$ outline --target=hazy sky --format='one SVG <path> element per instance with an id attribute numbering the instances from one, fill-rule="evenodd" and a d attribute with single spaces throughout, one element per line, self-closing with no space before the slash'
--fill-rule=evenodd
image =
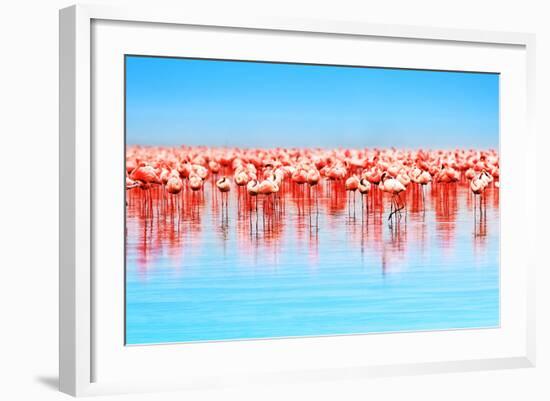
<path id="1" fill-rule="evenodd" d="M 447 148 L 451 147 L 478 148 L 498 147 L 499 119 L 499 77 L 495 74 L 487 74 L 303 65 L 126 56 L 126 71 L 127 143 L 155 145 L 196 145 L 270 147 L 362 147 Z"/>

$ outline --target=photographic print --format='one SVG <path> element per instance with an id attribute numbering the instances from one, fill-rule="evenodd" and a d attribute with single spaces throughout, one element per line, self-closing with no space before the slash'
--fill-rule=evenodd
<path id="1" fill-rule="evenodd" d="M 401 69 L 355 66 L 138 56 L 126 55 L 125 60 L 125 343 L 129 345 L 263 339 L 418 331 L 493 328 L 500 325 L 499 248 L 499 74 Z"/>

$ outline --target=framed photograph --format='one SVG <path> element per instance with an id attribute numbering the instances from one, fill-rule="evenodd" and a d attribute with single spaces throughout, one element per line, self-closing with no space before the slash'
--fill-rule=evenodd
<path id="1" fill-rule="evenodd" d="M 197 389 L 253 383 L 273 383 L 535 366 L 533 218 L 536 212 L 526 189 L 534 184 L 535 140 L 531 125 L 534 78 L 534 36 L 527 34 L 471 31 L 340 22 L 266 19 L 236 20 L 154 10 L 75 6 L 60 11 L 60 390 L 73 395 L 176 389 Z"/>

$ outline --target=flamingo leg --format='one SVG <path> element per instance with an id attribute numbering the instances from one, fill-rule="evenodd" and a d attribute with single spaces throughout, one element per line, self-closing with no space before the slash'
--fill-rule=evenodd
<path id="1" fill-rule="evenodd" d="M 363 222 L 364 218 L 364 209 L 363 194 L 361 194 L 361 219 Z"/>
<path id="2" fill-rule="evenodd" d="M 318 231 L 318 224 L 319 214 L 318 199 L 319 195 L 319 191 L 316 186 L 315 189 L 315 198 L 316 216 L 316 228 Z"/>
<path id="3" fill-rule="evenodd" d="M 355 219 L 355 214 L 356 208 L 355 210 L 356 202 L 356 191 L 352 191 L 353 193 L 353 216 Z"/>
<path id="4" fill-rule="evenodd" d="M 422 192 L 422 197 L 423 211 L 425 215 L 426 204 L 425 206 L 425 185 L 423 185 L 421 186 Z"/>
<path id="5" fill-rule="evenodd" d="M 259 221 L 258 212 L 258 196 L 256 193 L 255 200 L 255 204 L 256 214 L 255 212 L 256 217 L 256 221 L 255 226 L 256 224 L 255 230 L 256 228 L 256 235 L 258 235 L 258 219 Z"/>
<path id="6" fill-rule="evenodd" d="M 262 207 L 262 222 L 264 230 L 265 232 L 265 198 L 264 196 Z"/>
<path id="7" fill-rule="evenodd" d="M 393 197 L 390 201 L 390 213 L 388 217 L 389 226 L 391 227 L 392 225 L 393 206 Z"/>

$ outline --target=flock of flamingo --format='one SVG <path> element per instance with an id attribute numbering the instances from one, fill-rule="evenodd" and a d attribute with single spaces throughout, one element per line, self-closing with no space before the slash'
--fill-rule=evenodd
<path id="1" fill-rule="evenodd" d="M 400 223 L 403 216 L 407 211 L 407 191 L 420 194 L 421 209 L 425 210 L 426 200 L 426 186 L 447 190 L 457 185 L 467 185 L 475 199 L 474 212 L 479 202 L 480 216 L 484 214 L 483 195 L 488 187 L 499 190 L 499 156 L 496 150 L 429 150 L 369 149 L 254 149 L 195 147 L 164 147 L 130 146 L 126 154 L 126 188 L 140 204 L 146 215 L 184 208 L 192 208 L 204 193 L 205 184 L 209 182 L 221 198 L 222 214 L 228 219 L 228 194 L 233 191 L 237 192 L 238 208 L 256 214 L 257 223 L 259 210 L 258 199 L 261 199 L 262 220 L 265 228 L 266 214 L 273 218 L 267 222 L 272 225 L 285 209 L 284 199 L 286 194 L 291 194 L 293 199 L 303 199 L 303 204 L 298 203 L 298 209 L 306 210 L 305 201 L 309 206 L 309 211 L 319 215 L 318 199 L 319 187 L 324 186 L 328 197 L 338 197 L 340 192 L 346 191 L 348 211 L 355 213 L 356 192 L 361 198 L 361 215 L 368 211 L 369 205 L 386 197 L 389 205 L 387 220 L 390 227 Z"/>

